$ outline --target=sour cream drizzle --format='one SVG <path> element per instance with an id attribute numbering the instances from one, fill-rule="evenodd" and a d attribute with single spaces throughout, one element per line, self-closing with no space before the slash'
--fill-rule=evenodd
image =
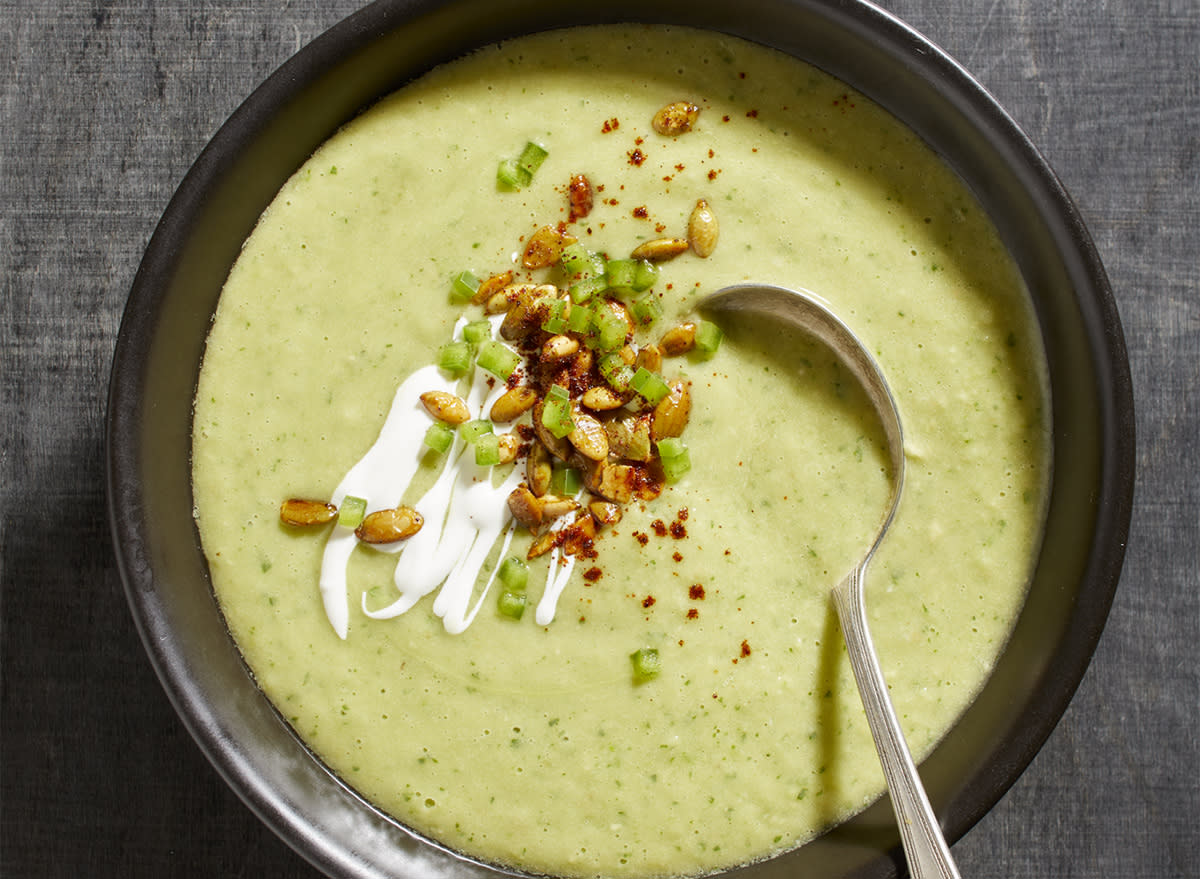
<path id="1" fill-rule="evenodd" d="M 363 614 L 373 619 L 391 619 L 411 609 L 420 599 L 442 586 L 432 608 L 450 634 L 461 634 L 475 618 L 495 578 L 495 567 L 474 604 L 470 603 L 483 567 L 497 542 L 503 538 L 500 556 L 507 552 L 515 528 L 506 498 L 521 481 L 523 470 L 517 466 L 504 480 L 493 486 L 491 468 L 475 465 L 473 452 L 457 433 L 435 484 L 413 505 L 425 519 L 424 527 L 410 539 L 391 545 L 370 545 L 373 550 L 399 554 L 393 578 L 400 596 L 386 607 L 370 610 L 365 591 L 361 598 Z M 348 472 L 333 492 L 332 503 L 340 506 L 348 494 L 366 499 L 368 512 L 400 505 L 425 452 L 423 441 L 430 419 L 419 398 L 427 390 L 457 391 L 457 380 L 447 378 L 437 366 L 427 366 L 410 375 L 397 389 L 388 416 L 374 445 Z M 351 555 L 359 542 L 350 528 L 335 527 L 327 539 L 321 567 L 320 589 L 327 618 L 340 638 L 347 638 L 349 621 L 347 569 Z M 574 558 L 553 549 L 546 585 L 534 617 L 540 626 L 553 622 L 558 601 L 574 567 Z M 474 417 L 485 418 L 496 398 L 506 389 L 502 382 L 489 382 L 488 374 L 477 367 L 466 401 Z M 491 318 L 494 337 L 501 315 Z M 466 320 L 460 319 L 454 330 L 458 337 Z"/>

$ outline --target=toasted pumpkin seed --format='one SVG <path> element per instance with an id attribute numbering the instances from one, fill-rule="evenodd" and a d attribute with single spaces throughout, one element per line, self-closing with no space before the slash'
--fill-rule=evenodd
<path id="1" fill-rule="evenodd" d="M 610 463 L 603 460 L 585 474 L 585 483 L 592 492 L 609 501 L 624 504 L 633 499 L 639 471 L 633 465 Z"/>
<path id="2" fill-rule="evenodd" d="M 602 526 L 606 525 L 610 526 L 619 523 L 622 517 L 622 509 L 620 505 L 609 501 L 593 501 L 588 504 L 588 509 L 597 525 Z"/>
<path id="3" fill-rule="evenodd" d="M 540 526 L 543 520 L 543 502 L 527 487 L 521 484 L 508 495 L 507 504 L 514 519 L 532 531 L 536 531 Z"/>
<path id="4" fill-rule="evenodd" d="M 499 330 L 501 337 L 510 341 L 519 340 L 541 325 L 548 313 L 549 301 L 558 295 L 558 289 L 553 285 L 527 285 L 511 285 L 502 291 L 512 301 Z"/>
<path id="5" fill-rule="evenodd" d="M 672 356 L 679 356 L 685 354 L 693 349 L 695 345 L 696 324 L 692 322 L 685 322 L 667 331 L 662 337 L 659 344 L 663 353 Z"/>
<path id="6" fill-rule="evenodd" d="M 541 359 L 550 361 L 564 359 L 576 353 L 580 347 L 579 341 L 575 337 L 564 335 L 554 335 L 543 344 L 541 351 Z"/>
<path id="7" fill-rule="evenodd" d="M 690 246 L 686 239 L 676 238 L 659 238 L 644 242 L 636 247 L 631 254 L 632 259 L 644 259 L 654 262 L 669 260 L 685 252 Z"/>
<path id="8" fill-rule="evenodd" d="M 569 440 L 576 450 L 589 459 L 598 461 L 606 458 L 609 450 L 607 435 L 603 426 L 598 420 L 588 414 L 578 413 L 573 414 L 574 428 L 568 435 Z"/>
<path id="9" fill-rule="evenodd" d="M 577 555 L 592 543 L 596 535 L 596 525 L 594 520 L 590 515 L 584 514 L 576 517 L 572 523 L 562 529 L 559 541 L 564 555 Z"/>
<path id="10" fill-rule="evenodd" d="M 593 189 L 589 179 L 582 173 L 571 176 L 568 186 L 568 196 L 571 212 L 571 221 L 585 218 L 590 212 L 593 206 L 594 200 Z"/>
<path id="11" fill-rule="evenodd" d="M 571 365 L 571 369 L 572 375 L 581 378 L 587 375 L 591 369 L 594 361 L 594 355 L 592 351 L 585 346 L 580 348 L 574 356 Z"/>
<path id="12" fill-rule="evenodd" d="M 520 446 L 520 442 L 518 437 L 511 433 L 498 435 L 499 459 L 499 464 L 509 464 L 514 462 L 519 454 Z"/>
<path id="13" fill-rule="evenodd" d="M 425 409 L 434 417 L 448 424 L 455 425 L 461 424 L 469 420 L 470 414 L 466 402 L 452 393 L 435 390 L 426 392 L 420 395 L 420 399 Z"/>
<path id="14" fill-rule="evenodd" d="M 474 304 L 486 303 L 497 293 L 512 284 L 513 273 L 511 269 L 490 276 L 480 284 L 475 294 L 470 301 Z"/>
<path id="15" fill-rule="evenodd" d="M 531 544 L 527 554 L 527 559 L 530 560 L 540 557 L 553 549 L 557 542 L 558 538 L 558 534 L 553 531 L 548 531 L 538 536 Z"/>
<path id="16" fill-rule="evenodd" d="M 705 199 L 699 199 L 696 204 L 690 216 L 688 226 L 688 240 L 693 251 L 701 258 L 706 258 L 712 254 L 715 249 L 719 235 L 719 225 L 715 215 Z"/>
<path id="17" fill-rule="evenodd" d="M 662 351 L 654 344 L 644 346 L 638 350 L 634 365 L 636 367 L 642 367 L 652 372 L 660 372 L 662 364 Z"/>
<path id="18" fill-rule="evenodd" d="M 492 294 L 484 304 L 484 310 L 485 314 L 491 315 L 509 312 L 515 302 L 508 294 L 506 290 L 501 290 Z"/>
<path id="19" fill-rule="evenodd" d="M 551 455 L 544 445 L 539 442 L 532 442 L 526 461 L 526 480 L 532 494 L 537 497 L 545 495 L 549 488 L 553 470 Z"/>
<path id="20" fill-rule="evenodd" d="M 675 137 L 691 130 L 698 118 L 700 108 L 691 102 L 683 101 L 678 101 L 669 104 L 658 110 L 652 118 L 652 126 L 656 132 L 662 135 Z"/>
<path id="21" fill-rule="evenodd" d="M 326 524 L 332 521 L 337 516 L 338 510 L 336 506 L 330 503 L 314 500 L 293 498 L 284 501 L 280 508 L 280 518 L 283 523 L 291 526 L 304 527 Z"/>
<path id="22" fill-rule="evenodd" d="M 355 530 L 355 535 L 364 542 L 372 544 L 384 544 L 393 543 L 410 537 L 418 532 L 423 525 L 423 516 L 411 507 L 400 506 L 395 508 L 375 511 L 367 515 Z"/>
<path id="23" fill-rule="evenodd" d="M 651 426 L 651 436 L 654 441 L 669 437 L 677 437 L 681 435 L 688 422 L 690 414 L 690 393 L 687 383 L 680 380 L 668 381 L 670 392 L 655 406 Z"/>
<path id="24" fill-rule="evenodd" d="M 627 420 L 629 429 L 629 438 L 622 457 L 629 460 L 647 464 L 653 457 L 651 418 L 650 414 L 640 416 L 632 416 Z"/>
<path id="25" fill-rule="evenodd" d="M 623 458 L 631 437 L 632 430 L 631 423 L 628 419 L 603 421 L 608 439 L 610 455 L 616 458 Z"/>
<path id="26" fill-rule="evenodd" d="M 522 263 L 526 269 L 535 269 L 548 267 L 556 263 L 561 256 L 563 250 L 567 245 L 577 242 L 575 237 L 561 232 L 554 227 L 547 225 L 538 229 L 530 236 L 523 254 Z"/>
<path id="27" fill-rule="evenodd" d="M 542 506 L 543 521 L 554 519 L 570 513 L 579 508 L 579 504 L 574 498 L 551 495 L 547 495 L 541 498 Z"/>
<path id="28" fill-rule="evenodd" d="M 490 411 L 489 416 L 492 421 L 498 423 L 507 423 L 515 420 L 535 405 L 538 400 L 538 395 L 536 390 L 528 386 L 521 385 L 504 392 L 495 402 Z"/>
<path id="29" fill-rule="evenodd" d="M 583 406 L 594 411 L 608 411 L 619 408 L 629 400 L 629 395 L 621 395 L 606 385 L 596 385 L 585 391 L 580 400 Z"/>

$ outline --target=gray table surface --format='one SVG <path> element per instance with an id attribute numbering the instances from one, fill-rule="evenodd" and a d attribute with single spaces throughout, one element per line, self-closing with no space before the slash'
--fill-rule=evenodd
<path id="1" fill-rule="evenodd" d="M 0 0 L 0 480 L 0 560 L 3 569 L 0 713 L 0 872 L 10 877 L 314 876 L 316 872 L 254 818 L 203 759 L 174 714 L 141 649 L 118 581 L 105 523 L 102 434 L 108 371 L 122 309 L 143 249 L 172 192 L 204 144 L 253 87 L 302 45 L 358 7 L 354 0 Z M 1196 389 L 1200 381 L 1200 3 L 1188 0 L 890 0 L 883 5 L 949 51 L 991 90 L 1042 150 L 1078 203 L 1110 275 L 1126 331 L 1138 405 L 1138 489 L 1122 584 L 1094 661 L 1061 724 L 1014 788 L 954 849 L 965 877 L 1200 877 L 1200 486 L 1195 461 L 1200 444 Z"/>

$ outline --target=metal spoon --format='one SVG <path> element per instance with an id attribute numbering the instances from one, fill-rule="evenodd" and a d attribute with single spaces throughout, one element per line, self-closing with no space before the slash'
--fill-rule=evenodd
<path id="1" fill-rule="evenodd" d="M 898 408 L 879 366 L 860 340 L 814 293 L 768 285 L 751 283 L 723 288 L 700 302 L 700 309 L 712 315 L 746 313 L 767 316 L 802 329 L 829 347 L 857 378 L 882 422 L 888 445 L 892 476 L 888 510 L 865 557 L 832 592 L 854 674 L 894 808 L 909 869 L 914 879 L 958 879 L 959 875 L 908 748 L 894 710 L 868 628 L 864 594 L 865 572 L 899 508 L 904 479 L 903 433 Z"/>

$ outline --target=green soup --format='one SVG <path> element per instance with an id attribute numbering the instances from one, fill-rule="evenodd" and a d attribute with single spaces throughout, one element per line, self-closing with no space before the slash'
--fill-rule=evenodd
<path id="1" fill-rule="evenodd" d="M 720 242 L 706 260 L 689 252 L 661 265 L 655 293 L 665 313 L 638 337 L 652 341 L 690 315 L 703 295 L 744 279 L 808 288 L 823 296 L 875 353 L 896 395 L 906 429 L 907 485 L 897 520 L 870 570 L 867 593 L 872 630 L 908 742 L 919 760 L 943 736 L 985 681 L 1021 607 L 1039 538 L 1050 450 L 1043 356 L 1026 293 L 1010 258 L 974 198 L 910 131 L 841 83 L 784 55 L 728 37 L 676 29 L 620 27 L 556 32 L 501 44 L 436 70 L 346 125 L 292 178 L 262 217 L 227 281 L 208 343 L 194 410 L 195 511 L 213 582 L 230 629 L 258 683 L 311 749 L 344 781 L 404 824 L 466 855 L 529 871 L 577 877 L 705 874 L 792 848 L 877 799 L 884 787 L 828 593 L 868 547 L 889 493 L 881 431 L 859 391 L 821 348 L 770 326 L 731 323 L 716 355 L 667 358 L 662 372 L 691 381 L 692 413 L 684 435 L 693 468 L 654 500 L 626 505 L 623 518 L 596 541 L 597 557 L 574 566 L 548 624 L 500 615 L 492 591 L 465 630 L 452 635 L 434 608 L 436 592 L 387 620 L 365 614 L 396 602 L 397 554 L 355 548 L 346 566 L 346 638 L 330 623 L 319 585 L 330 528 L 298 532 L 279 523 L 279 502 L 292 496 L 327 498 L 376 441 L 400 384 L 434 361 L 461 316 L 479 318 L 479 308 L 450 302 L 450 280 L 465 268 L 483 275 L 513 267 L 534 228 L 567 221 L 566 181 L 583 172 L 597 189 L 592 213 L 566 227 L 588 247 L 622 257 L 646 239 L 683 234 L 696 199 L 705 198 L 720 222 Z M 496 166 L 529 140 L 550 151 L 528 187 L 513 192 L 497 187 Z M 654 133 L 650 120 L 660 107 L 684 99 L 702 108 L 692 130 L 675 138 Z M 658 650 L 661 674 L 636 681 L 629 654 L 644 646 Z M 421 455 L 407 499 L 438 479 L 440 461 Z M 552 561 L 532 560 L 529 599 L 537 603 Z M 493 546 L 470 604 L 477 603 L 502 547 Z M 531 538 L 519 528 L 505 553 L 523 555 Z"/>

